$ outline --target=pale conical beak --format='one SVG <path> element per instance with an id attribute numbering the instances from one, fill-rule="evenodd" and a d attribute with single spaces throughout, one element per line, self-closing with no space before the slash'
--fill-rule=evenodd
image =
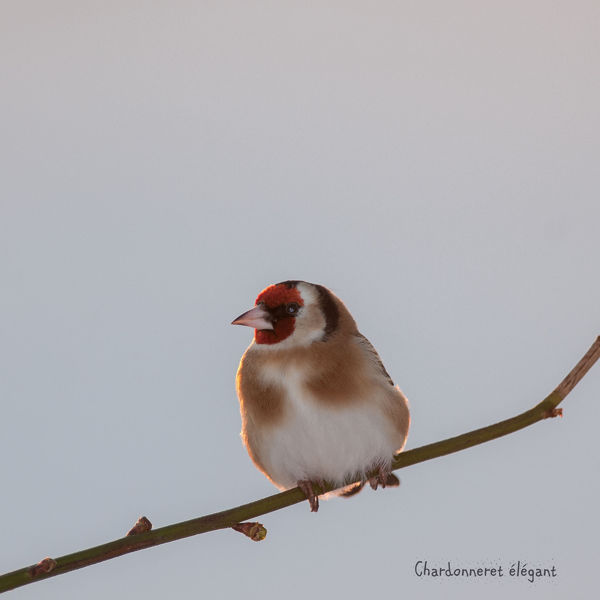
<path id="1" fill-rule="evenodd" d="M 273 330 L 274 328 L 272 322 L 271 322 L 269 313 L 261 306 L 257 306 L 237 317 L 231 324 L 238 324 L 256 328 L 258 330 Z"/>

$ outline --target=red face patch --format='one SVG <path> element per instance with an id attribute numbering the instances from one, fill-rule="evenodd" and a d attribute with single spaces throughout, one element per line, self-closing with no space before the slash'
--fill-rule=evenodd
<path id="1" fill-rule="evenodd" d="M 304 304 L 299 291 L 294 287 L 289 287 L 285 284 L 274 284 L 264 289 L 256 298 L 255 304 L 262 302 L 268 308 L 274 308 L 280 305 L 294 302 L 300 305 Z"/>
<path id="2" fill-rule="evenodd" d="M 264 289 L 257 297 L 255 304 L 263 303 L 267 309 L 273 309 L 279 306 L 291 303 L 296 303 L 301 306 L 304 304 L 299 291 L 294 287 L 289 287 L 285 284 L 275 284 Z M 255 342 L 258 344 L 273 344 L 278 343 L 290 336 L 293 333 L 295 325 L 295 317 L 291 316 L 287 316 L 278 319 L 274 325 L 274 330 L 255 330 Z"/>

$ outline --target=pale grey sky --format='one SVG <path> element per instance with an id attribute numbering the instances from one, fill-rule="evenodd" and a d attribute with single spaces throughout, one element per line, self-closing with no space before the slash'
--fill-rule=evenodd
<path id="1" fill-rule="evenodd" d="M 276 491 L 252 465 L 242 445 L 233 376 L 252 332 L 229 325 L 269 283 L 297 277 L 326 285 L 343 299 L 410 400 L 413 420 L 408 448 L 481 427 L 527 409 L 551 391 L 600 332 L 599 304 L 600 5 L 595 1 L 545 2 L 95 2 L 4 1 L 0 5 L 0 187 L 0 385 L 1 419 L 0 572 L 109 541 L 125 533 L 141 513 L 159 526 L 251 501 Z M 303 599 L 310 595 L 404 598 L 588 598 L 597 587 L 599 475 L 600 367 L 596 367 L 564 403 L 565 416 L 468 451 L 403 470 L 401 488 L 325 502 L 316 516 L 303 504 L 263 517 L 269 537 L 258 545 L 231 531 L 216 532 L 144 551 L 17 590 L 14 598 L 56 599 L 250 597 Z M 413 567 L 419 559 L 465 566 L 556 565 L 554 580 L 417 578 Z"/>

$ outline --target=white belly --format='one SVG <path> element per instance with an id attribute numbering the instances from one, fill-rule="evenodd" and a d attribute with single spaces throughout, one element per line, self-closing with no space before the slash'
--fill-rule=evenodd
<path id="1" fill-rule="evenodd" d="M 384 395 L 390 392 L 382 388 L 378 398 L 376 393 L 369 399 L 339 407 L 329 407 L 315 400 L 299 383 L 298 378 L 288 372 L 285 376 L 285 419 L 273 426 L 262 431 L 260 437 L 260 457 L 265 470 L 277 486 L 284 489 L 296 486 L 298 481 L 323 479 L 341 485 L 364 477 L 367 472 L 380 465 L 388 466 L 394 453 L 404 445 L 404 438 L 393 428 L 382 409 Z M 280 384 L 283 378 L 279 372 L 276 376 Z"/>

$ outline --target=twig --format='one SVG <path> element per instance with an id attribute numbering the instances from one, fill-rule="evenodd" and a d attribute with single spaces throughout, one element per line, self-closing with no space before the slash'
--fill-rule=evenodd
<path id="1" fill-rule="evenodd" d="M 124 554 L 206 532 L 233 527 L 238 531 L 255 524 L 240 527 L 241 522 L 305 501 L 305 496 L 298 487 L 287 491 L 227 510 L 149 531 L 144 531 L 100 545 L 54 559 L 47 558 L 36 564 L 0 576 L 0 593 L 15 588 L 120 556 Z M 514 417 L 477 430 L 401 453 L 394 458 L 391 467 L 395 470 L 459 451 L 497 438 L 531 425 L 536 422 L 563 413 L 557 407 L 600 357 L 600 337 L 598 337 L 588 351 L 554 391 L 541 402 L 529 410 Z M 330 491 L 331 487 L 326 486 L 321 492 Z"/>
<path id="2" fill-rule="evenodd" d="M 261 523 L 255 522 L 245 522 L 233 526 L 232 529 L 241 533 L 242 533 L 254 541 L 260 541 L 264 540 L 267 534 L 267 530 Z"/>
<path id="3" fill-rule="evenodd" d="M 137 535 L 144 532 L 152 530 L 152 523 L 144 516 L 140 516 L 134 526 L 127 532 L 126 536 L 130 536 Z"/>

